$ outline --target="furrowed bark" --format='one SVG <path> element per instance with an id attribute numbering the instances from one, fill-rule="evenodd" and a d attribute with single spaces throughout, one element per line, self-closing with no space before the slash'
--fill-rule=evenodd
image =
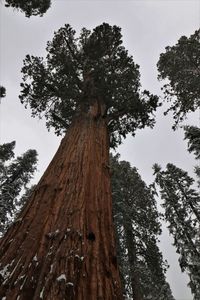
<path id="1" fill-rule="evenodd" d="M 109 146 L 106 120 L 101 116 L 97 116 L 95 109 L 76 119 L 69 129 L 58 150 L 33 193 L 29 201 L 17 219 L 0 242 L 0 278 L 1 282 L 0 291 L 0 298 L 6 297 L 6 300 L 71 299 L 77 300 L 122 299 L 120 280 L 116 257 L 112 213 L 112 206 L 109 161 Z"/>

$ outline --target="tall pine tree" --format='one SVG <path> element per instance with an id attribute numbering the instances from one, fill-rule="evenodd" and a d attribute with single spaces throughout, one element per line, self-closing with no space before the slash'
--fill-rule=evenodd
<path id="1" fill-rule="evenodd" d="M 200 258 L 199 232 L 200 224 L 200 197 L 198 192 L 193 187 L 194 180 L 184 171 L 178 168 L 172 164 L 168 164 L 165 171 L 162 171 L 158 165 L 154 165 L 154 169 L 156 177 L 155 181 L 158 185 L 160 189 L 161 197 L 164 201 L 163 206 L 165 209 L 165 219 L 168 223 L 169 232 L 173 237 L 176 250 L 179 255 L 179 263 L 182 271 L 186 271 L 190 278 L 189 284 L 195 300 L 198 300 L 200 296 L 200 270 L 199 266 Z"/>
<path id="2" fill-rule="evenodd" d="M 104 23 L 91 31 L 83 29 L 79 38 L 75 37 L 75 32 L 69 25 L 65 25 L 56 32 L 52 41 L 47 44 L 47 59 L 27 55 L 24 61 L 22 90 L 20 98 L 23 104 L 31 108 L 33 116 L 42 116 L 46 118 L 48 128 L 54 127 L 57 134 L 66 133 L 57 152 L 20 215 L 21 221 L 11 227 L 5 236 L 0 242 L 0 255 L 1 267 L 4 271 L 4 280 L 0 288 L 0 296 L 10 300 L 19 297 L 23 299 L 105 299 L 122 299 L 122 294 L 115 249 L 111 194 L 109 160 L 109 145 L 116 146 L 130 131 L 133 135 L 137 128 L 152 127 L 154 123 L 154 112 L 158 105 L 158 98 L 147 91 L 141 91 L 139 80 L 140 75 L 138 67 L 122 44 L 121 28 Z"/>
<path id="3" fill-rule="evenodd" d="M 37 152 L 34 150 L 30 150 L 26 151 L 23 155 L 19 156 L 14 160 L 14 152 L 15 142 L 5 143 L 7 144 L 0 145 L 0 235 L 2 235 L 13 221 L 21 208 L 23 204 L 21 197 L 21 193 L 27 189 L 27 185 L 33 176 L 35 169 L 36 171 L 37 156 Z"/>
<path id="4" fill-rule="evenodd" d="M 156 204 L 152 191 L 144 182 L 141 178 L 136 169 L 131 167 L 129 162 L 123 161 L 119 161 L 119 155 L 111 156 L 112 183 L 114 222 L 115 223 L 120 267 L 124 289 L 128 296 L 136 300 L 158 299 L 169 300 L 174 299 L 169 286 L 166 281 L 165 274 L 167 266 L 157 245 L 158 236 L 161 232 L 159 220 L 159 215 L 157 211 Z"/>

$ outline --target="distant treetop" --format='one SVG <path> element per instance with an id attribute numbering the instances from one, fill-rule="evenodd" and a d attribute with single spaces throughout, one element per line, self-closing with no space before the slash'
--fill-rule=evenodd
<path id="1" fill-rule="evenodd" d="M 43 16 L 44 13 L 50 8 L 51 4 L 51 0 L 5 0 L 6 2 L 5 6 L 15 8 L 23 12 L 24 12 L 26 17 L 37 16 L 35 15 Z"/>
<path id="2" fill-rule="evenodd" d="M 186 116 L 188 112 L 192 112 L 200 107 L 200 28 L 194 34 L 189 37 L 183 36 L 179 39 L 177 44 L 174 46 L 169 46 L 165 48 L 166 52 L 161 54 L 157 65 L 159 73 L 159 79 L 166 79 L 169 81 L 163 87 L 165 97 L 171 104 L 170 108 L 166 111 L 166 115 L 169 111 L 173 111 L 173 115 L 175 122 L 174 129 L 179 122 L 183 120 Z"/>

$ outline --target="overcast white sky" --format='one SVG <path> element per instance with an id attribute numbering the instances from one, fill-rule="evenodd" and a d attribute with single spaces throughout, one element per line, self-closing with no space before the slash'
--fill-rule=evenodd
<path id="1" fill-rule="evenodd" d="M 85 1 L 52 0 L 52 5 L 43 18 L 35 17 L 28 19 L 21 13 L 4 7 L 1 0 L 0 7 L 0 83 L 7 88 L 7 96 L 0 105 L 0 144 L 14 140 L 17 142 L 16 151 L 17 156 L 30 148 L 38 150 L 39 156 L 38 171 L 34 180 L 38 181 L 49 163 L 58 147 L 61 138 L 56 137 L 53 132 L 48 132 L 44 122 L 30 117 L 30 111 L 25 109 L 20 103 L 18 98 L 20 87 L 21 76 L 20 72 L 25 55 L 29 54 L 41 56 L 45 55 L 46 42 L 52 39 L 53 33 L 66 23 L 70 24 L 78 33 L 82 27 L 92 29 L 103 22 L 122 27 L 123 40 L 125 46 L 133 56 L 136 63 L 140 64 L 142 87 L 156 94 L 161 95 L 160 84 L 157 80 L 156 64 L 160 54 L 166 46 L 175 44 L 182 35 L 190 36 L 200 25 L 200 1 L 196 0 L 153 0 L 134 1 L 129 0 L 117 1 L 104 0 L 100 1 L 95 0 Z M 122 159 L 130 161 L 132 165 L 137 167 L 143 179 L 149 184 L 153 180 L 152 173 L 152 165 L 156 162 L 164 167 L 169 161 L 193 175 L 194 157 L 186 151 L 187 145 L 183 138 L 182 128 L 175 132 L 171 128 L 173 121 L 171 116 L 163 117 L 163 107 L 157 112 L 157 123 L 153 130 L 146 129 L 137 132 L 136 137 L 128 137 L 117 150 L 121 155 Z M 169 238 L 167 230 L 164 228 L 160 247 L 170 266 L 167 276 L 176 300 L 193 300 L 190 291 L 187 287 L 187 277 L 181 273 L 178 264 L 178 258 Z M 186 123 L 199 126 L 199 113 L 190 115 Z"/>

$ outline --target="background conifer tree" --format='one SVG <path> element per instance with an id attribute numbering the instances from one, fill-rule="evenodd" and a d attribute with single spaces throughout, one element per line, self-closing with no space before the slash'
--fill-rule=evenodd
<path id="1" fill-rule="evenodd" d="M 188 176 L 187 172 L 183 171 L 172 164 L 168 164 L 165 171 L 161 169 L 158 165 L 154 165 L 154 171 L 156 176 L 155 181 L 158 185 L 160 189 L 161 197 L 164 201 L 163 206 L 165 210 L 165 220 L 167 221 L 170 234 L 172 234 L 177 253 L 180 255 L 179 259 L 179 263 L 182 271 L 186 271 L 190 278 L 189 284 L 195 300 L 199 299 L 200 293 L 200 270 L 199 266 L 200 256 L 199 238 L 200 218 L 200 197 L 198 192 L 193 188 L 194 179 Z"/>
<path id="2" fill-rule="evenodd" d="M 200 107 L 200 84 L 199 86 L 200 78 L 200 28 L 196 32 L 189 37 L 183 36 L 180 38 L 175 46 L 170 46 L 166 47 L 166 52 L 161 54 L 157 65 L 159 74 L 159 79 L 167 79 L 168 81 L 163 87 L 165 97 L 171 104 L 170 108 L 166 112 L 172 111 L 175 122 L 174 129 L 178 123 L 184 119 L 189 112 L 193 112 Z"/>
<path id="3" fill-rule="evenodd" d="M 113 204 L 114 216 L 114 220 L 116 231 L 118 249 L 118 254 L 122 279 L 124 286 L 124 290 L 128 296 L 135 300 L 158 299 L 169 300 L 174 299 L 171 292 L 169 285 L 166 281 L 165 273 L 167 269 L 167 265 L 164 261 L 161 253 L 157 245 L 158 240 L 158 236 L 161 232 L 159 218 L 159 214 L 156 207 L 156 203 L 152 191 L 144 182 L 138 173 L 136 168 L 131 167 L 130 163 L 123 161 L 119 161 L 119 155 L 111 156 L 112 184 Z"/>
<path id="4" fill-rule="evenodd" d="M 33 176 L 36 169 L 37 159 L 37 152 L 34 150 L 30 150 L 26 151 L 23 155 L 19 156 L 14 160 L 14 152 L 15 142 L 5 143 L 7 144 L 0 145 L 0 235 L 2 235 L 8 227 L 13 221 L 24 203 L 23 198 L 21 198 L 21 194 L 28 188 L 28 184 Z"/>

